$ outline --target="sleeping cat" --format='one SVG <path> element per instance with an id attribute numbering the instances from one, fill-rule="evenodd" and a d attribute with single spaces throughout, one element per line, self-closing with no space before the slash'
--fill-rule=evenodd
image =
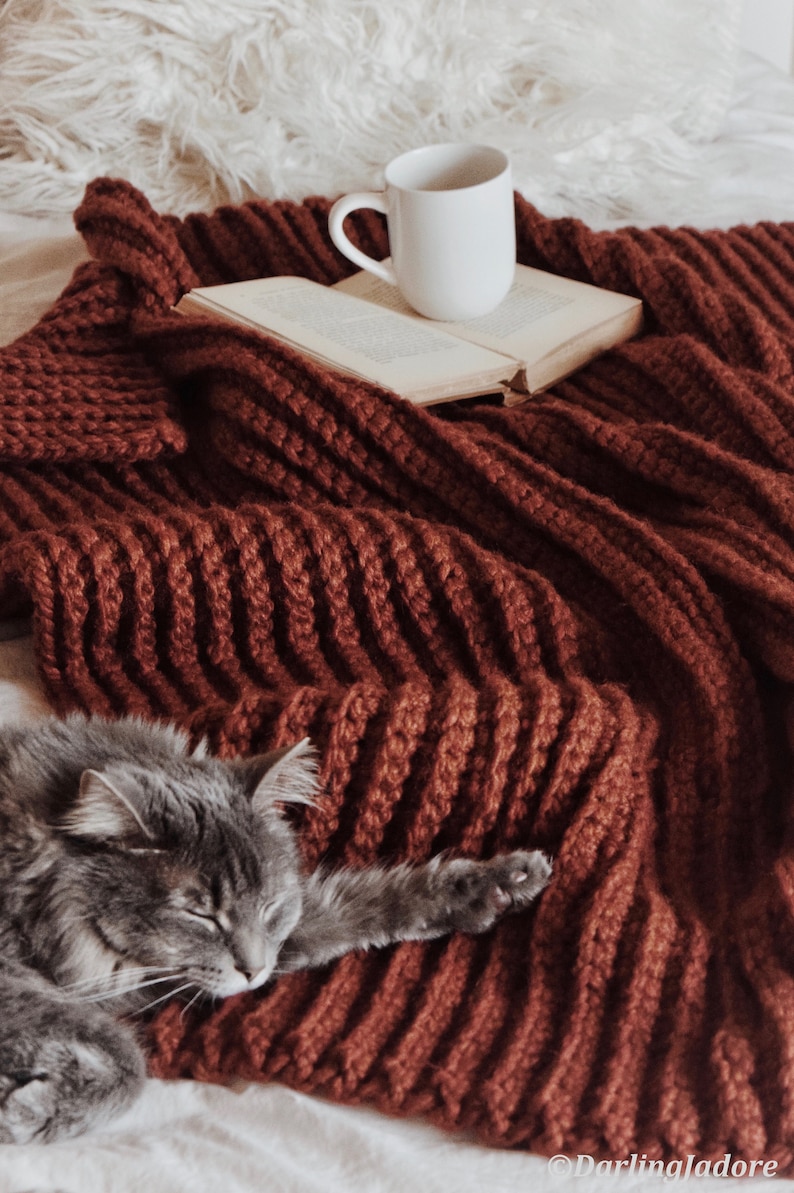
<path id="1" fill-rule="evenodd" d="M 317 785 L 309 743 L 247 759 L 225 762 L 208 756 L 202 746 L 190 754 L 186 737 L 176 729 L 130 718 L 114 721 L 76 716 L 0 730 L 0 1142 L 42 1141 L 75 1134 L 119 1111 L 134 1098 L 144 1077 L 144 1059 L 131 1027 L 117 1020 L 118 1014 L 146 1008 L 172 995 L 224 997 L 259 988 L 275 975 L 324 963 L 348 951 L 405 940 L 430 939 L 454 930 L 482 933 L 504 913 L 526 907 L 547 884 L 552 868 L 540 851 L 512 852 L 485 862 L 435 859 L 424 865 L 301 874 L 294 832 L 280 810 L 286 803 L 312 800 Z"/>

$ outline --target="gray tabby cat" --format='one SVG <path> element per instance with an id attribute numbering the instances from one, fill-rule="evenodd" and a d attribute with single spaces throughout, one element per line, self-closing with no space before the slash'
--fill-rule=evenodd
<path id="1" fill-rule="evenodd" d="M 451 931 L 483 932 L 507 911 L 525 908 L 547 884 L 551 866 L 540 851 L 506 853 L 487 862 L 436 859 L 425 865 L 302 875 L 293 831 L 280 811 L 285 803 L 312 800 L 317 786 L 309 744 L 229 763 L 207 756 L 203 746 L 190 753 L 186 737 L 176 729 L 129 718 L 114 722 L 75 716 L 0 730 L 0 1142 L 44 1141 L 77 1133 L 119 1111 L 135 1097 L 144 1076 L 144 1060 L 133 1030 L 114 1016 L 148 1007 L 171 995 L 224 997 L 260 988 L 271 976 L 327 962 L 349 950 L 435 937 Z"/>

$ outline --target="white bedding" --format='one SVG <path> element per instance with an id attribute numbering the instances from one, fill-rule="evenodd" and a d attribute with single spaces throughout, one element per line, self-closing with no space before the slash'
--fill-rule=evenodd
<path id="1" fill-rule="evenodd" d="M 116 1123 L 84 1139 L 46 1146 L 0 1147 L 0 1193 L 64 1190 L 68 1193 L 125 1193 L 143 1189 L 150 1193 L 213 1190 L 240 1193 L 274 1189 L 290 1193 L 374 1193 L 412 1189 L 469 1191 L 530 1190 L 564 1193 L 583 1187 L 583 1178 L 550 1173 L 545 1158 L 486 1149 L 415 1122 L 399 1122 L 363 1109 L 343 1108 L 275 1086 L 237 1085 L 231 1088 L 151 1080 L 138 1104 Z M 794 218 L 794 80 L 744 56 L 727 122 L 711 149 L 723 154 L 727 169 L 696 222 L 703 226 L 724 224 L 729 210 L 732 222 Z M 68 221 L 0 213 L 0 342 L 7 342 L 33 323 L 66 283 L 83 250 Z M 31 718 L 46 712 L 46 704 L 36 679 L 29 637 L 19 636 L 0 642 L 0 720 Z M 587 1188 L 615 1189 L 660 1183 L 659 1179 L 612 1173 L 587 1179 Z M 667 221 L 662 203 L 651 222 Z M 6 625 L 7 634 L 24 633 L 24 626 Z"/>

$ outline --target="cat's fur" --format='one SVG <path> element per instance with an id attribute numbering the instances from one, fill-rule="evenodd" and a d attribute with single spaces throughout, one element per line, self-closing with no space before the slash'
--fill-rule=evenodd
<path id="1" fill-rule="evenodd" d="M 285 803 L 312 798 L 317 783 L 309 744 L 229 763 L 208 756 L 202 747 L 190 754 L 186 737 L 174 728 L 128 718 L 113 722 L 75 716 L 0 730 L 0 1143 L 45 1140 L 77 1133 L 117 1112 L 135 1096 L 144 1077 L 144 1061 L 132 1028 L 115 1017 L 174 995 L 223 997 L 258 988 L 276 974 L 326 962 L 350 950 L 410 939 L 429 939 L 454 930 L 484 932 L 505 912 L 526 907 L 547 884 L 551 867 L 540 851 L 513 852 L 486 862 L 436 859 L 425 865 L 301 874 L 293 829 L 281 812 Z"/>

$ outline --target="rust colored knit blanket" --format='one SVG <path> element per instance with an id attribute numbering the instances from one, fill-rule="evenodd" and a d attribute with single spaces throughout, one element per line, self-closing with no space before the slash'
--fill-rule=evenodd
<path id="1" fill-rule="evenodd" d="M 179 220 L 161 217 L 126 183 L 95 182 L 75 217 L 94 255 L 40 326 L 1 354 L 0 613 L 32 608 L 39 667 L 56 707 L 174 718 L 226 755 L 312 737 L 320 751 L 326 796 L 300 823 L 307 865 L 422 859 L 444 849 L 475 857 L 529 844 L 554 855 L 555 877 L 536 908 L 481 938 L 458 937 L 355 956 L 203 1011 L 167 1007 L 151 1026 L 152 1069 L 163 1076 L 275 1078 L 298 1088 L 474 1131 L 485 1141 L 549 1151 L 775 1159 L 790 1172 L 794 1154 L 794 854 L 791 739 L 794 660 L 794 224 L 708 233 L 663 229 L 596 234 L 574 221 L 549 222 L 518 200 L 519 260 L 643 297 L 648 331 L 541 397 L 507 411 L 491 399 L 421 410 L 364 384 L 347 381 L 248 331 L 172 315 L 170 305 L 190 286 L 289 272 L 331 283 L 347 271 L 324 234 L 328 202 L 257 204 Z M 360 213 L 354 232 L 367 252 L 387 252 L 379 217 Z"/>

